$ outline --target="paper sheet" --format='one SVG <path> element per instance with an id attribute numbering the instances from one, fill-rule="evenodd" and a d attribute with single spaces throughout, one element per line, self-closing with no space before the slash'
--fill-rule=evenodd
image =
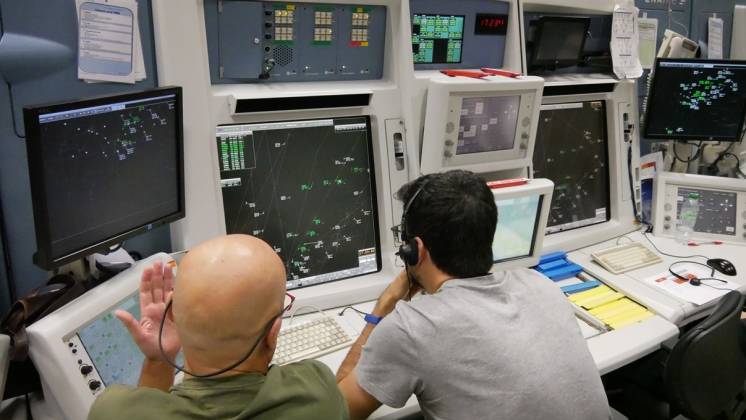
<path id="1" fill-rule="evenodd" d="M 708 20 L 708 59 L 723 59 L 723 19 L 715 17 L 710 17 Z"/>
<path id="2" fill-rule="evenodd" d="M 639 58 L 639 34 L 637 24 L 637 19 L 638 9 L 634 7 L 634 3 L 630 0 L 625 0 L 615 5 L 612 23 L 611 52 L 614 72 L 618 78 L 623 79 L 639 78 L 642 74 L 642 68 Z"/>
<path id="3" fill-rule="evenodd" d="M 652 69 L 655 61 L 657 48 L 657 42 L 658 20 L 653 18 L 639 18 L 638 21 L 639 43 L 639 55 L 640 63 L 643 69 Z"/>
<path id="4" fill-rule="evenodd" d="M 138 9 L 136 0 L 108 0 L 104 2 L 97 0 L 76 0 L 79 31 L 78 77 L 88 82 L 108 82 L 133 83 L 146 77 L 137 13 Z"/>
<path id="5" fill-rule="evenodd" d="M 714 276 L 710 275 L 712 270 L 700 265 L 684 263 L 680 263 L 673 267 L 676 273 L 684 277 L 692 276 L 703 279 L 713 277 L 727 281 L 724 283 L 719 281 L 707 280 L 702 280 L 702 285 L 694 286 L 688 282 L 677 278 L 666 271 L 658 275 L 644 279 L 643 282 L 665 291 L 675 297 L 692 303 L 696 305 L 703 305 L 715 300 L 740 286 L 717 272 Z"/>

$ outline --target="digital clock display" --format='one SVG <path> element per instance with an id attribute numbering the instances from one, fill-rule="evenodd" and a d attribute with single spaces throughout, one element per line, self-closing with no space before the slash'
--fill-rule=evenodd
<path id="1" fill-rule="evenodd" d="M 504 14 L 489 14 L 479 13 L 476 15 L 475 30 L 475 35 L 507 35 L 508 15 Z"/>

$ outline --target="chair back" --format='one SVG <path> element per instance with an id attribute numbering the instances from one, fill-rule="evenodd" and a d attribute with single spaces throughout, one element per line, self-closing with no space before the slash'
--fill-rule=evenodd
<path id="1" fill-rule="evenodd" d="M 740 316 L 744 303 L 744 296 L 733 290 L 721 298 L 711 315 L 681 337 L 671 352 L 664 368 L 664 385 L 673 408 L 692 420 L 711 419 L 719 415 L 728 413 L 734 406 L 739 396 L 743 395 L 746 378 L 746 355 L 742 348 L 742 327 L 740 321 Z"/>

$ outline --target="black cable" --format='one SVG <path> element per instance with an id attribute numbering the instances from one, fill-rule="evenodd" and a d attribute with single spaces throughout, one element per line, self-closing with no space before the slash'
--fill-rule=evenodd
<path id="1" fill-rule="evenodd" d="M 3 253 L 2 258 L 3 258 L 8 290 L 11 303 L 18 299 L 18 295 L 15 283 L 14 274 L 12 267 L 12 263 L 7 234 L 7 229 L 5 223 L 4 208 L 1 193 L 0 196 L 0 243 L 2 246 Z"/>
<path id="2" fill-rule="evenodd" d="M 700 155 L 702 150 L 703 141 L 700 141 L 697 145 L 697 150 L 693 156 L 692 156 L 687 160 L 681 158 L 678 154 L 677 149 L 675 143 L 673 146 L 674 161 L 678 160 L 682 162 L 683 163 L 690 163 L 699 158 Z M 696 145 L 691 144 L 687 142 L 686 144 L 689 145 L 694 146 Z"/>
<path id="3" fill-rule="evenodd" d="M 158 338 L 158 345 L 161 356 L 167 363 L 178 371 L 181 371 L 191 376 L 198 378 L 204 378 L 213 377 L 225 373 L 234 369 L 246 361 L 253 353 L 259 344 L 269 332 L 277 318 L 282 316 L 285 310 L 281 310 L 279 314 L 271 319 L 263 330 L 261 335 L 257 339 L 253 345 L 244 356 L 229 366 L 207 374 L 196 374 L 186 369 L 185 366 L 179 366 L 166 355 L 162 343 L 162 335 L 168 312 L 172 304 L 172 300 L 169 300 L 165 308 L 160 324 Z"/>
<path id="4" fill-rule="evenodd" d="M 343 316 L 345 312 L 349 309 L 350 309 L 359 314 L 364 316 L 368 314 L 355 308 L 351 306 L 345 306 L 338 314 L 338 316 Z"/>
<path id="5" fill-rule="evenodd" d="M 702 258 L 706 260 L 709 260 L 709 258 L 705 256 L 701 255 L 694 255 L 684 256 L 669 254 L 662 251 L 656 246 L 648 236 L 648 232 L 642 232 L 643 235 L 647 240 L 654 248 L 657 252 L 663 255 L 674 258 Z"/>

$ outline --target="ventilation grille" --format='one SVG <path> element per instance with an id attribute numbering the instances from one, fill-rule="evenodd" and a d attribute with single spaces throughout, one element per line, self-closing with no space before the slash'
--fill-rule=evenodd
<path id="1" fill-rule="evenodd" d="M 280 66 L 284 66 L 288 65 L 293 62 L 293 48 L 286 46 L 276 46 L 273 50 L 273 59 L 275 60 L 275 64 Z"/>

